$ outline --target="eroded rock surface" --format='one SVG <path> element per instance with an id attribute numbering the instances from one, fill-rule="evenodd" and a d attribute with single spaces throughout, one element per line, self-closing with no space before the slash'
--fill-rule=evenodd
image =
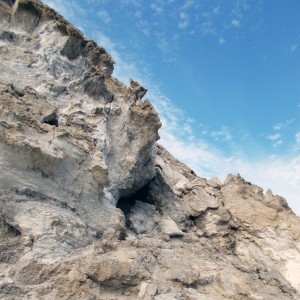
<path id="1" fill-rule="evenodd" d="M 156 143 L 161 122 L 150 101 L 142 99 L 147 90 L 133 80 L 128 88 L 112 76 L 114 61 L 105 50 L 86 38 L 60 15 L 39 1 L 27 0 L 12 1 L 2 0 L 0 4 L 0 220 L 0 299 L 7 299 L 225 299 L 300 299 L 300 221 L 289 208 L 284 199 L 243 180 L 240 176 L 229 175 L 225 183 L 198 177 L 192 170 L 172 157 L 164 148 Z"/>

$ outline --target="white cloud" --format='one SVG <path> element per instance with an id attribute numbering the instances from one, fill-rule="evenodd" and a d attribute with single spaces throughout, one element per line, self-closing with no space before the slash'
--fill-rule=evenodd
<path id="1" fill-rule="evenodd" d="M 189 17 L 188 13 L 184 12 L 181 12 L 179 16 L 180 16 L 180 19 L 178 23 L 178 27 L 181 29 L 186 29 L 189 25 Z"/>
<path id="2" fill-rule="evenodd" d="M 298 46 L 297 44 L 293 44 L 292 46 L 291 44 L 290 51 L 291 52 L 293 52 L 297 50 Z"/>
<path id="3" fill-rule="evenodd" d="M 220 12 L 220 6 L 215 6 L 217 7 L 214 7 L 212 12 L 214 13 L 212 14 L 219 14 Z"/>
<path id="4" fill-rule="evenodd" d="M 149 6 L 158 14 L 161 14 L 163 11 L 163 7 L 158 5 L 159 4 L 153 3 Z"/>
<path id="5" fill-rule="evenodd" d="M 295 135 L 295 137 L 296 143 L 300 145 L 300 132 L 297 132 Z"/>
<path id="6" fill-rule="evenodd" d="M 279 130 L 283 128 L 284 127 L 284 123 L 277 123 L 279 124 L 275 124 L 273 127 L 274 130 Z"/>
<path id="7" fill-rule="evenodd" d="M 234 0 L 233 3 L 232 14 L 237 18 L 241 19 L 244 17 L 245 13 L 249 12 L 251 9 L 254 10 L 259 10 L 259 8 L 262 4 L 262 1 L 254 1 L 257 3 L 252 3 L 251 1 L 247 0 Z"/>
<path id="8" fill-rule="evenodd" d="M 134 14 L 135 17 L 138 18 L 142 18 L 143 14 L 144 13 L 140 10 L 136 10 Z"/>
<path id="9" fill-rule="evenodd" d="M 188 27 L 189 23 L 187 19 L 183 19 L 185 20 L 181 20 L 178 22 L 178 26 L 180 29 L 184 29 Z"/>
<path id="10" fill-rule="evenodd" d="M 277 140 L 273 145 L 273 147 L 276 147 L 284 143 L 283 142 L 282 140 Z"/>
<path id="11" fill-rule="evenodd" d="M 228 141 L 232 140 L 232 136 L 228 127 L 226 126 L 222 126 L 221 130 L 217 131 L 213 131 L 211 134 L 212 137 L 217 141 Z"/>
<path id="12" fill-rule="evenodd" d="M 166 39 L 167 38 L 161 37 L 158 40 L 158 42 L 157 47 L 164 52 L 167 52 L 169 49 L 169 45 Z"/>
<path id="13" fill-rule="evenodd" d="M 87 16 L 89 11 L 86 7 L 83 7 L 76 2 L 78 1 L 72 0 L 68 1 L 52 0 L 44 0 L 45 3 L 57 11 L 62 15 L 68 20 L 73 22 L 75 26 L 76 26 L 80 27 L 81 19 L 83 16 Z"/>
<path id="14" fill-rule="evenodd" d="M 111 18 L 109 14 L 106 10 L 101 10 L 97 12 L 97 14 L 105 24 L 109 24 L 111 22 Z"/>
<path id="15" fill-rule="evenodd" d="M 238 27 L 242 24 L 241 23 L 238 19 L 233 19 L 231 23 L 233 26 Z"/>
<path id="16" fill-rule="evenodd" d="M 267 136 L 267 140 L 268 139 L 272 141 L 276 140 L 280 138 L 281 138 L 281 134 L 277 133 L 273 134 L 271 134 Z"/>
<path id="17" fill-rule="evenodd" d="M 299 153 L 300 151 L 300 131 L 296 133 L 294 137 L 295 137 L 295 141 L 293 147 L 293 149 L 295 153 Z"/>
<path id="18" fill-rule="evenodd" d="M 201 33 L 202 31 L 203 36 L 210 35 L 215 35 L 217 34 L 216 29 L 213 22 L 211 20 L 207 20 L 207 21 L 202 22 L 200 29 Z"/>
<path id="19" fill-rule="evenodd" d="M 188 9 L 192 7 L 195 3 L 195 1 L 193 0 L 190 0 L 186 1 L 187 2 L 183 5 L 182 9 Z"/>
<path id="20" fill-rule="evenodd" d="M 273 127 L 274 130 L 280 130 L 287 127 L 295 121 L 295 119 L 288 119 L 290 120 L 286 120 L 286 121 L 275 124 Z"/>
<path id="21" fill-rule="evenodd" d="M 219 44 L 224 44 L 226 42 L 224 38 L 222 37 L 220 38 L 219 39 Z"/>
<path id="22" fill-rule="evenodd" d="M 61 3 L 61 1 L 57 0 L 47 1 L 49 0 L 44 0 L 45 3 L 57 11 L 65 17 L 68 18 L 70 11 L 69 11 L 67 6 L 65 3 Z"/>
<path id="23" fill-rule="evenodd" d="M 120 0 L 121 3 L 125 5 L 132 5 L 138 7 L 136 6 L 140 6 L 140 4 L 141 4 L 139 0 Z"/>
<path id="24" fill-rule="evenodd" d="M 176 59 L 173 57 L 167 57 L 169 58 L 165 58 L 164 61 L 170 64 L 172 64 L 176 62 Z"/>
<path id="25" fill-rule="evenodd" d="M 143 19 L 140 19 L 137 24 L 137 26 L 145 36 L 149 37 L 151 34 L 150 26 L 149 22 Z"/>

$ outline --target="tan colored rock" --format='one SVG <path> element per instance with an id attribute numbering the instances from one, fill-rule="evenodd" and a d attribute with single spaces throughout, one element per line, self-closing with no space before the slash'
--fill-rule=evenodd
<path id="1" fill-rule="evenodd" d="M 162 219 L 160 223 L 160 228 L 163 234 L 165 234 L 171 237 L 178 236 L 182 236 L 183 234 L 183 232 L 179 229 L 177 225 L 171 218 L 167 217 L 163 219 Z"/>
<path id="2" fill-rule="evenodd" d="M 133 80 L 128 88 L 112 76 L 114 61 L 102 47 L 84 38 L 81 32 L 53 10 L 37 0 L 0 1 L 0 260 L 0 299 L 154 299 L 158 300 L 189 299 L 300 299 L 300 220 L 288 207 L 285 200 L 246 181 L 239 176 L 229 175 L 224 184 L 215 178 L 209 180 L 199 177 L 189 168 L 175 159 L 168 151 L 156 143 L 161 122 L 154 108 L 148 100 L 141 100 L 147 90 Z"/>
<path id="3" fill-rule="evenodd" d="M 138 295 L 138 299 L 143 300 L 152 300 L 155 295 L 157 292 L 157 285 L 155 284 L 146 282 L 142 282 L 140 287 L 140 291 Z"/>

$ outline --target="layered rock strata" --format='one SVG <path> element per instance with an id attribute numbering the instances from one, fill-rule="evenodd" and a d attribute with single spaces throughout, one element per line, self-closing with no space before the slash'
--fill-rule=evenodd
<path id="1" fill-rule="evenodd" d="M 132 80 L 129 88 L 112 77 L 114 61 L 104 49 L 86 38 L 60 15 L 39 0 L 0 1 L 0 6 L 0 224 L 0 299 L 260 299 L 300 299 L 300 222 L 282 197 L 276 196 L 236 176 L 229 175 L 224 184 L 215 179 L 208 180 L 198 177 L 193 171 L 170 155 L 164 148 L 156 143 L 161 122 L 150 101 L 142 99 L 147 90 Z"/>

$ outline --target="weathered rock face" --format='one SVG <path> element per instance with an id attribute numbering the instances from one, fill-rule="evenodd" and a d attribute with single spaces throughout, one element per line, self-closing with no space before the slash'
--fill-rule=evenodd
<path id="1" fill-rule="evenodd" d="M 207 180 L 199 177 L 186 166 L 177 161 L 162 147 L 156 144 L 160 122 L 156 111 L 147 100 L 141 100 L 147 91 L 133 80 L 129 89 L 112 76 L 114 62 L 107 52 L 92 41 L 86 40 L 79 31 L 53 10 L 38 1 L 23 0 L 15 1 L 1 0 L 0 5 L 0 165 L 0 298 L 5 299 L 252 299 L 300 299 L 300 221 L 288 207 L 284 199 L 247 182 L 238 176 L 229 176 L 224 184 L 215 179 Z"/>

